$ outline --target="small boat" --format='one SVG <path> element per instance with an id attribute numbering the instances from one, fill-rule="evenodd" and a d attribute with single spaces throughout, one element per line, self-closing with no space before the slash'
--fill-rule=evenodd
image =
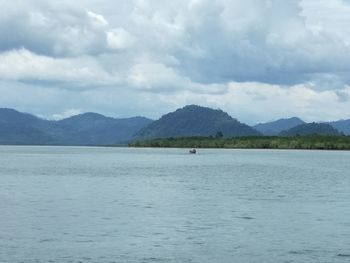
<path id="1" fill-rule="evenodd" d="M 196 150 L 197 149 L 193 148 L 189 150 L 189 153 L 192 154 L 196 154 Z"/>

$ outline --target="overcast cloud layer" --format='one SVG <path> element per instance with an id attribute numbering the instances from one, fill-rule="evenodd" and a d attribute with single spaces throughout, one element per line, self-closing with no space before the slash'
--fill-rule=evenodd
<path id="1" fill-rule="evenodd" d="M 170 1 L 156 0 L 103 0 L 99 1 L 85 0 L 31 0 L 0 0 L 0 107 L 11 107 L 48 118 L 61 118 L 82 112 L 93 111 L 116 117 L 139 115 L 156 118 L 162 114 L 188 104 L 197 104 L 223 109 L 235 117 L 250 124 L 285 117 L 298 116 L 308 121 L 333 120 L 350 117 L 350 2 L 346 0 L 177 0 Z"/>

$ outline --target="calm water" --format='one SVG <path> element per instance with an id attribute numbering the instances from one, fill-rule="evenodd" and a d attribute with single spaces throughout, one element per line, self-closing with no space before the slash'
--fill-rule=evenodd
<path id="1" fill-rule="evenodd" d="M 75 147 L 10 147 L 0 146 L 0 262 L 196 262 L 201 263 L 260 262 L 350 262 L 350 152 L 239 150 L 200 150 L 198 155 L 189 155 L 186 150 L 174 149 L 83 148 Z"/>

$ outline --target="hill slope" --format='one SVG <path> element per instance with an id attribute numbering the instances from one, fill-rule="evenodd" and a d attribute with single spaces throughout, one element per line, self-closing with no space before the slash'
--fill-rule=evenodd
<path id="1" fill-rule="evenodd" d="M 256 125 L 253 127 L 264 135 L 268 135 L 270 136 L 277 135 L 281 132 L 292 128 L 305 123 L 305 122 L 300 119 L 296 117 L 291 117 L 293 118 L 281 119 L 272 122 L 262 123 Z"/>
<path id="2" fill-rule="evenodd" d="M 346 135 L 350 135 L 350 119 L 346 120 L 342 120 L 328 123 L 330 124 L 330 125 Z"/>
<path id="3" fill-rule="evenodd" d="M 167 114 L 163 116 L 158 120 L 145 127 L 135 135 L 135 139 L 163 138 L 170 137 L 193 136 L 208 136 L 212 135 L 215 136 L 217 132 L 222 132 L 225 137 L 242 136 L 248 136 L 259 135 L 259 133 L 251 127 L 234 119 L 226 113 L 222 111 L 194 105 L 189 105 Z"/>
<path id="4" fill-rule="evenodd" d="M 330 125 L 329 124 L 321 123 L 309 123 L 305 124 L 302 124 L 290 129 L 286 131 L 282 131 L 279 136 L 296 136 L 301 135 L 299 136 L 312 135 L 342 135 L 342 133 L 337 130 Z"/>
<path id="5" fill-rule="evenodd" d="M 12 109 L 4 108 L 0 110 L 0 144 L 4 144 L 13 145 L 15 144 L 30 145 L 46 144 L 52 141 L 53 139 L 39 128 L 38 127 L 42 125 L 44 121 L 32 115 L 26 113 L 22 113 Z"/>

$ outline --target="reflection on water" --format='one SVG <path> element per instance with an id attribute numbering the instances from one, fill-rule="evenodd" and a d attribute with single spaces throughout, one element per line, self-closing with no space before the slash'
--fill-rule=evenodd
<path id="1" fill-rule="evenodd" d="M 186 149 L 148 149 L 61 147 L 17 147 L 1 146 L 0 154 L 0 262 L 209 262 L 342 262 L 350 260 L 350 152 L 247 150 L 200 150 L 198 155 L 190 155 Z"/>

